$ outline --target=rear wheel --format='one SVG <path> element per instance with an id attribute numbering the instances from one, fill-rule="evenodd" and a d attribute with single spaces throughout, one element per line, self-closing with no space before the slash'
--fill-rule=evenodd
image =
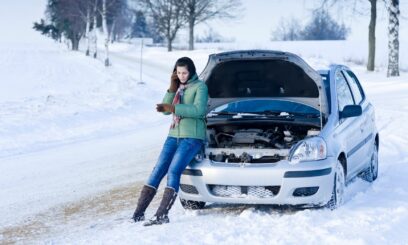
<path id="1" fill-rule="evenodd" d="M 180 199 L 181 204 L 184 209 L 196 210 L 203 209 L 206 203 L 204 202 L 198 201 L 194 201 L 182 199 Z"/>
<path id="2" fill-rule="evenodd" d="M 340 160 L 338 160 L 337 165 L 336 163 L 334 178 L 332 196 L 331 194 L 331 198 L 329 201 L 326 205 L 326 207 L 332 210 L 336 209 L 337 208 L 343 203 L 343 199 L 345 187 L 345 178 L 344 169 L 342 165 Z"/>
<path id="3" fill-rule="evenodd" d="M 372 182 L 376 180 L 378 176 L 378 150 L 376 142 L 375 142 L 373 147 L 373 151 L 371 156 L 370 163 L 369 167 L 363 171 L 360 175 L 360 177 L 364 180 L 368 182 Z"/>

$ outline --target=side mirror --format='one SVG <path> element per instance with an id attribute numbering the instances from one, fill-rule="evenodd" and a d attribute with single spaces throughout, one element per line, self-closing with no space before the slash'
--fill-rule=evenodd
<path id="1" fill-rule="evenodd" d="M 339 118 L 340 116 L 340 119 L 344 118 L 355 117 L 362 115 L 362 107 L 359 105 L 346 105 L 340 113 Z"/>

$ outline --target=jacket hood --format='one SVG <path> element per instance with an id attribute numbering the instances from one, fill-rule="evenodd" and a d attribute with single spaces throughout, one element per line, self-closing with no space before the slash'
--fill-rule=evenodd
<path id="1" fill-rule="evenodd" d="M 237 51 L 220 53 L 210 55 L 207 65 L 200 77 L 207 85 L 209 93 L 208 112 L 221 105 L 235 101 L 246 99 L 262 98 L 263 99 L 276 99 L 292 101 L 304 104 L 312 107 L 327 115 L 329 111 L 326 92 L 322 79 L 319 73 L 313 69 L 304 61 L 296 55 L 288 52 L 256 50 L 247 50 L 243 51 Z"/>

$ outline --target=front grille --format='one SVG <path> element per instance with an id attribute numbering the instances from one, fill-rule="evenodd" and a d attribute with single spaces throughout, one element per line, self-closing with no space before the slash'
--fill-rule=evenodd
<path id="1" fill-rule="evenodd" d="M 220 197 L 239 198 L 253 197 L 260 198 L 268 198 L 276 196 L 279 192 L 281 186 L 239 186 L 219 185 L 207 185 L 212 195 Z"/>
<path id="2" fill-rule="evenodd" d="M 184 184 L 180 184 L 180 188 L 183 192 L 191 194 L 199 194 L 199 193 L 195 186 L 191 185 Z"/>

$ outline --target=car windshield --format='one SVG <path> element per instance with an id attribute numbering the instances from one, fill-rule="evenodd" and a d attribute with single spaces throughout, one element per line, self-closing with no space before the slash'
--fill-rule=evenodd
<path id="1" fill-rule="evenodd" d="M 320 112 L 314 108 L 298 103 L 289 101 L 279 100 L 243 100 L 229 103 L 218 107 L 213 110 L 209 113 L 209 116 L 218 115 L 225 115 L 248 114 L 260 114 L 281 116 L 294 115 L 306 115 L 319 116 Z"/>

